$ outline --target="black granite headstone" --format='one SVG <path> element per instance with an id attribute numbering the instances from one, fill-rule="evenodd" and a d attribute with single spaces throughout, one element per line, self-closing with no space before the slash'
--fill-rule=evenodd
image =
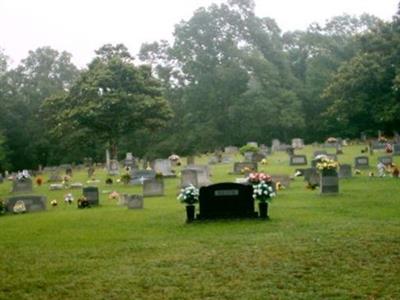
<path id="1" fill-rule="evenodd" d="M 99 205 L 99 191 L 97 187 L 87 187 L 83 189 L 83 194 L 84 196 L 88 201 L 90 205 Z"/>
<path id="2" fill-rule="evenodd" d="M 200 188 L 199 203 L 199 212 L 198 219 L 234 218 L 253 218 L 258 216 L 254 209 L 253 188 L 251 185 L 246 185 L 234 183 L 220 183 Z"/>

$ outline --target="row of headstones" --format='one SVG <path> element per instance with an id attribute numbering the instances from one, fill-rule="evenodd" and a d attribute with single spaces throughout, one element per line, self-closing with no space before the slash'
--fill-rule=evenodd
<path id="1" fill-rule="evenodd" d="M 307 157 L 304 155 L 292 155 L 290 158 L 290 163 L 289 161 L 290 166 L 299 166 L 306 165 L 308 164 Z M 354 158 L 354 166 L 357 168 L 368 168 L 369 166 L 369 157 L 367 156 L 359 156 Z M 385 165 L 389 165 L 393 163 L 393 159 L 392 156 L 380 156 L 382 157 L 378 157 L 378 161 L 383 163 Z M 337 156 L 333 154 L 326 154 L 327 157 L 332 160 L 337 161 Z M 313 159 L 311 164 L 314 168 L 316 166 L 317 160 Z"/>

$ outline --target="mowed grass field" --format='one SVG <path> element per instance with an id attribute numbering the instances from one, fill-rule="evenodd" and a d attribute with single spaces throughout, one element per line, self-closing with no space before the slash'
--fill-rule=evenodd
<path id="1" fill-rule="evenodd" d="M 279 193 L 270 206 L 270 220 L 227 220 L 185 223 L 185 207 L 175 199 L 178 192 L 179 179 L 166 179 L 166 197 L 145 198 L 144 210 L 129 210 L 108 199 L 107 193 L 101 193 L 101 206 L 82 210 L 76 209 L 76 202 L 71 207 L 63 203 L 63 196 L 67 191 L 58 192 L 48 191 L 48 184 L 34 188 L 34 193 L 46 195 L 48 200 L 57 199 L 60 206 L 52 208 L 49 204 L 47 212 L 0 216 L 0 299 L 400 299 L 400 179 L 368 177 L 368 170 L 360 175 L 340 181 L 340 194 L 336 196 L 321 196 L 318 191 L 307 190 L 302 177 L 296 178 L 287 189 Z M 289 167 L 286 153 L 276 153 L 268 158 L 268 164 L 259 169 L 272 174 L 293 174 L 295 167 Z M 235 180 L 236 175 L 228 175 L 233 165 L 211 165 L 213 183 Z M 115 190 L 121 193 L 140 193 L 140 188 L 115 184 L 111 187 L 104 185 L 105 171 L 98 169 L 95 175 L 101 180 L 100 191 Z M 344 155 L 339 156 L 340 162 L 353 164 L 354 156 L 360 155 L 361 146 L 344 147 Z M 0 199 L 10 195 L 11 183 L 0 184 Z M 86 182 L 87 172 L 74 172 L 73 181 Z M 375 171 L 378 154 L 370 157 L 371 170 Z M 308 147 L 297 153 L 305 153 L 309 159 L 315 149 Z M 196 158 L 196 163 L 207 163 L 208 157 Z M 73 195 L 77 198 L 81 192 L 74 190 Z M 400 165 L 400 157 L 395 157 L 395 162 Z"/>

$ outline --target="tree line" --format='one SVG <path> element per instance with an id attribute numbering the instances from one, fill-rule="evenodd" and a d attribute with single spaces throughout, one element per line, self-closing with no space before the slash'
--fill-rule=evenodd
<path id="1" fill-rule="evenodd" d="M 91 157 L 98 161 L 104 161 L 104 149 L 110 149 L 114 157 L 121 158 L 127 151 L 146 158 L 164 157 L 173 152 L 184 155 L 211 151 L 227 145 L 242 145 L 248 141 L 270 144 L 273 137 L 288 142 L 294 137 L 302 137 L 307 142 L 321 141 L 329 135 L 357 139 L 362 131 L 367 134 L 381 130 L 390 134 L 400 126 L 400 12 L 396 13 L 391 21 L 383 21 L 371 15 L 352 16 L 346 15 L 335 17 L 323 24 L 312 23 L 305 31 L 283 32 L 272 18 L 255 16 L 253 0 L 230 0 L 226 3 L 197 9 L 189 20 L 182 21 L 175 26 L 173 42 L 159 41 L 143 44 L 135 60 L 124 45 L 105 45 L 96 51 L 96 55 L 86 68 L 80 70 L 71 61 L 71 54 L 44 46 L 33 51 L 14 68 L 10 68 L 5 52 L 0 50 L 0 170 L 34 169 L 41 166 L 82 161 L 84 157 Z"/>

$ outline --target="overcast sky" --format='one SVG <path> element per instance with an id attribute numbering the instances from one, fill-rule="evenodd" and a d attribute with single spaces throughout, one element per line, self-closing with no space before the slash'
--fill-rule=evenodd
<path id="1" fill-rule="evenodd" d="M 94 57 L 94 50 L 106 43 L 124 43 L 130 50 L 132 54 L 136 55 L 142 43 L 165 39 L 171 40 L 174 27 L 180 20 L 186 20 L 190 18 L 195 9 L 215 3 L 226 2 L 219 0 L 87 0 L 0 0 L 0 46 L 13 61 L 14 65 L 27 55 L 29 50 L 33 50 L 41 46 L 50 46 L 58 50 L 65 50 L 73 54 L 73 60 L 78 66 L 83 67 Z M 365 12 L 389 21 L 397 10 L 397 0 L 256 0 L 256 14 L 261 17 L 271 17 L 275 19 L 280 27 L 284 31 L 306 28 L 310 23 L 315 22 L 323 23 L 326 19 L 345 13 L 352 15 L 359 15 Z"/>

